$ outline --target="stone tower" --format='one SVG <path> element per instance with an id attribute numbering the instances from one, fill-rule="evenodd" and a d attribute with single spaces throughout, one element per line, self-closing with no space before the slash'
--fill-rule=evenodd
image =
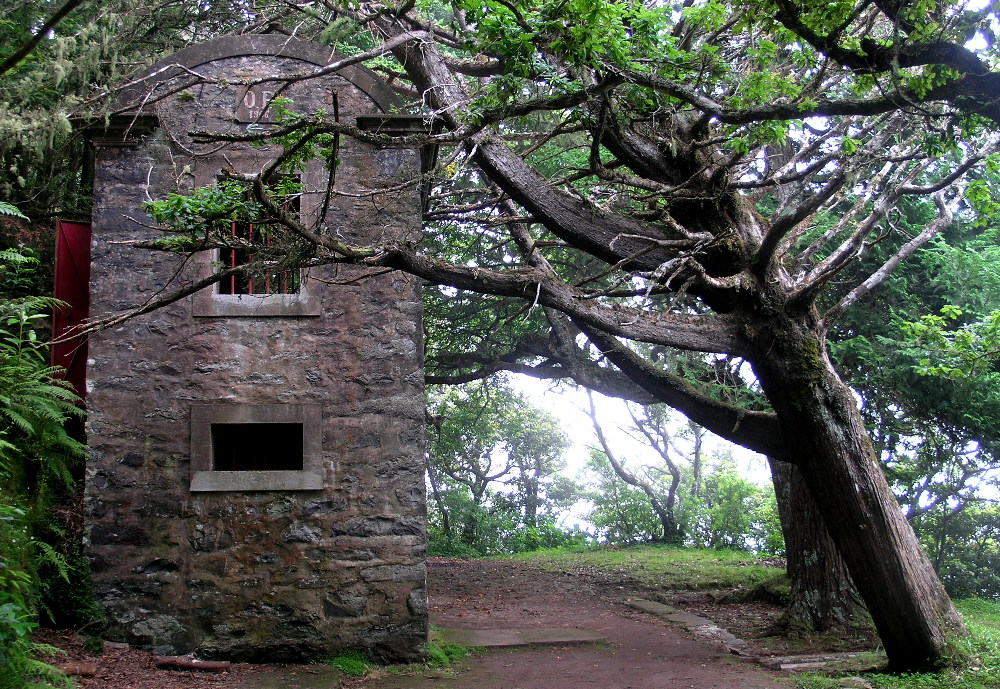
<path id="1" fill-rule="evenodd" d="M 379 659 L 412 659 L 426 639 L 422 330 L 419 284 L 400 272 L 369 276 L 358 268 L 314 267 L 293 275 L 259 277 L 256 284 L 217 283 L 168 306 L 100 332 L 90 339 L 87 439 L 91 449 L 86 486 L 89 544 L 97 599 L 110 617 L 112 637 L 159 651 L 238 660 L 292 661 L 328 657 L 352 647 Z M 221 255 L 192 258 L 133 246 L 161 235 L 141 209 L 146 200 L 217 183 L 224 168 L 257 173 L 274 158 L 277 150 L 238 143 L 198 143 L 192 131 L 242 132 L 276 125 L 272 100 L 278 93 L 296 113 L 324 110 L 346 123 L 390 133 L 410 131 L 421 122 L 391 116 L 394 96 L 375 74 L 358 66 L 293 81 L 260 81 L 309 74 L 337 59 L 327 48 L 276 34 L 222 38 L 181 51 L 158 64 L 126 89 L 120 114 L 86 130 L 96 150 L 90 312 L 96 316 L 121 310 L 198 280 L 229 259 Z M 335 171 L 316 159 L 303 169 L 297 211 L 306 225 L 322 217 L 322 230 L 356 242 L 419 241 L 421 152 L 407 147 L 378 147 L 341 137 Z"/>

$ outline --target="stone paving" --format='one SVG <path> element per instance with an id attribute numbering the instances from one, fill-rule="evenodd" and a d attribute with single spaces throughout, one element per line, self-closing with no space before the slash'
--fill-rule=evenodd
<path id="1" fill-rule="evenodd" d="M 440 635 L 444 643 L 457 644 L 468 647 L 510 647 L 556 645 L 571 645 L 585 643 L 598 643 L 607 641 L 606 637 L 598 633 L 584 629 L 548 628 L 536 629 L 499 629 L 477 630 L 442 629 Z"/>

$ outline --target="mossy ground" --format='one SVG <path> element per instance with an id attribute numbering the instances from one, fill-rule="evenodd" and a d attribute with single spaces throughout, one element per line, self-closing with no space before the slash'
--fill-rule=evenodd
<path id="1" fill-rule="evenodd" d="M 751 588 L 773 577 L 783 569 L 777 561 L 758 558 L 748 553 L 723 550 L 701 550 L 655 545 L 622 548 L 569 548 L 540 551 L 513 556 L 518 559 L 533 563 L 548 571 L 574 573 L 582 571 L 610 576 L 620 575 L 648 587 L 670 590 L 691 591 Z"/>
<path id="2" fill-rule="evenodd" d="M 969 636 L 956 642 L 961 652 L 969 659 L 956 667 L 933 673 L 865 673 L 862 678 L 876 689 L 997 689 L 1000 685 L 1000 601 L 990 601 L 979 599 L 967 599 L 956 602 L 969 630 Z M 797 689 L 830 689 L 842 687 L 841 681 L 843 676 L 805 675 L 797 678 Z"/>

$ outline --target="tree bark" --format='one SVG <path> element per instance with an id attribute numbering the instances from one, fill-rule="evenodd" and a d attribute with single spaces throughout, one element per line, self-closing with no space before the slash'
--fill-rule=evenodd
<path id="1" fill-rule="evenodd" d="M 871 619 L 851 578 L 847 566 L 830 536 L 823 516 L 808 490 L 800 472 L 794 465 L 769 457 L 771 471 L 786 550 L 787 572 L 791 582 L 790 598 L 785 613 L 776 626 L 787 632 L 815 632 L 871 626 Z"/>
<path id="2" fill-rule="evenodd" d="M 537 469 L 530 472 L 525 476 L 524 482 L 524 525 L 529 528 L 537 528 L 537 516 L 539 501 L 539 485 L 538 474 Z"/>
<path id="3" fill-rule="evenodd" d="M 851 392 L 837 375 L 827 355 L 823 330 L 814 310 L 792 318 L 786 309 L 776 313 L 761 333 L 759 355 L 752 357 L 752 366 L 779 419 L 787 457 L 794 459 L 811 494 L 826 519 L 827 527 L 869 609 L 892 666 L 911 670 L 941 665 L 953 655 L 952 641 L 966 629 L 897 503 L 874 452 Z"/>

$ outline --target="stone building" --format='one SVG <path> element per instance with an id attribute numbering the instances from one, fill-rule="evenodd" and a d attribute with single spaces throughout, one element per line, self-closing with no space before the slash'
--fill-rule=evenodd
<path id="1" fill-rule="evenodd" d="M 425 534 L 422 430 L 424 415 L 420 296 L 418 283 L 401 273 L 367 276 L 357 268 L 312 267 L 298 275 L 258 276 L 257 284 L 221 282 L 165 307 L 98 333 L 89 340 L 87 437 L 91 450 L 86 485 L 89 544 L 97 599 L 110 617 L 111 637 L 165 653 L 240 660 L 291 661 L 329 657 L 346 648 L 360 649 L 377 659 L 413 659 L 426 639 Z M 279 93 L 292 111 L 333 113 L 340 121 L 392 133 L 421 123 L 390 116 L 395 99 L 383 81 L 365 68 L 350 67 L 309 79 L 263 82 L 261 78 L 305 75 L 337 59 L 327 48 L 276 34 L 222 38 L 181 51 L 153 67 L 121 96 L 125 111 L 85 132 L 96 149 L 91 277 L 91 315 L 116 312 L 207 276 L 226 256 L 187 257 L 133 246 L 161 235 L 142 211 L 144 201 L 216 183 L 225 168 L 256 173 L 273 159 L 277 151 L 243 144 L 198 143 L 191 131 L 242 132 L 275 124 L 271 100 Z M 322 230 L 360 243 L 390 237 L 417 242 L 420 229 L 420 184 L 420 150 L 398 146 L 375 147 L 343 136 L 333 172 L 319 159 L 304 166 L 297 211 L 307 225 L 322 216 Z"/>

